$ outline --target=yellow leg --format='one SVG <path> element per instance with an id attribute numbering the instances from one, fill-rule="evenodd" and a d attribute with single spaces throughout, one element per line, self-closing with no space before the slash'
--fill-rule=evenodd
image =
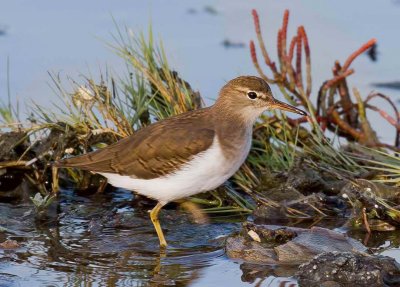
<path id="1" fill-rule="evenodd" d="M 165 248 L 167 246 L 167 242 L 166 241 L 162 230 L 158 219 L 158 215 L 164 204 L 158 203 L 157 204 L 152 210 L 151 209 L 150 216 L 151 220 L 154 226 L 158 236 L 160 242 L 160 246 L 161 248 Z"/>

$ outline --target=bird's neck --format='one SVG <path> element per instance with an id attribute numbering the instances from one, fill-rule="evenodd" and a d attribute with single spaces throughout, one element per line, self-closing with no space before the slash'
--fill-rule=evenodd
<path id="1" fill-rule="evenodd" d="M 242 118 L 243 117 L 232 109 L 226 108 L 226 106 L 222 107 L 214 105 L 211 109 L 213 120 L 215 124 L 215 129 L 218 140 L 221 145 L 224 149 L 226 158 L 229 158 L 234 156 L 237 152 L 241 150 L 246 149 L 251 141 L 253 125 L 255 121 L 251 120 L 246 120 Z"/>
<path id="2" fill-rule="evenodd" d="M 258 117 L 262 114 L 263 110 L 257 111 L 251 106 L 246 107 L 238 106 L 230 102 L 226 102 L 220 99 L 218 99 L 216 103 L 210 108 L 212 113 L 213 113 L 215 118 L 222 122 L 228 122 L 232 125 L 237 127 L 248 128 L 252 128 Z"/>

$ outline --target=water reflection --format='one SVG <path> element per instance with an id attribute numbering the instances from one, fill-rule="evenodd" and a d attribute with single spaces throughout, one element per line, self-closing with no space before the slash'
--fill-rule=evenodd
<path id="1" fill-rule="evenodd" d="M 135 207 L 131 205 L 132 196 L 130 192 L 118 191 L 87 197 L 80 196 L 71 191 L 63 191 L 58 202 L 54 203 L 44 218 L 35 218 L 31 204 L 0 204 L 1 225 L 0 241 L 7 239 L 17 240 L 22 248 L 14 250 L 0 250 L 0 286 L 14 284 L 18 285 L 28 281 L 30 286 L 40 286 L 51 284 L 66 286 L 149 286 L 185 286 L 201 277 L 201 270 L 212 265 L 213 260 L 225 255 L 222 247 L 223 239 L 219 236 L 229 234 L 238 227 L 238 223 L 215 223 L 205 226 L 193 225 L 186 216 L 174 210 L 166 210 L 163 214 L 163 225 L 171 246 L 166 253 L 159 253 L 158 241 L 145 209 Z"/>
<path id="2" fill-rule="evenodd" d="M 400 247 L 400 230 L 384 232 L 373 232 L 369 234 L 364 231 L 356 230 L 346 232 L 349 236 L 359 240 L 363 242 L 366 246 L 376 253 L 381 253 L 385 251 L 391 249 Z M 399 261 L 400 257 L 395 259 Z"/>
<path id="3" fill-rule="evenodd" d="M 255 286 L 297 286 L 296 281 L 290 278 L 297 270 L 297 265 L 281 265 L 277 266 L 275 265 L 271 266 L 261 265 L 249 263 L 243 263 L 239 266 L 242 271 L 242 280 L 245 282 L 254 283 L 258 284 Z"/>

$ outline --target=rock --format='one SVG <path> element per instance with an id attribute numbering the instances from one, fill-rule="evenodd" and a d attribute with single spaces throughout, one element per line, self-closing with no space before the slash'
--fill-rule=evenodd
<path id="1" fill-rule="evenodd" d="M 285 208 L 281 206 L 282 207 L 273 207 L 262 205 L 260 205 L 254 210 L 252 214 L 254 218 L 255 221 L 259 221 L 259 223 L 267 223 L 267 222 L 271 223 L 271 221 L 276 220 L 283 220 L 287 219 L 287 213 Z"/>
<path id="2" fill-rule="evenodd" d="M 351 287 L 372 286 L 400 286 L 400 265 L 392 258 L 381 256 L 371 256 L 359 253 L 341 252 L 330 252 L 320 254 L 307 263 L 300 265 L 296 275 L 299 281 L 300 286 L 314 287 L 325 286 L 347 286 Z"/>
<path id="3" fill-rule="evenodd" d="M 301 193 L 307 195 L 316 192 L 321 192 L 327 188 L 327 184 L 318 172 L 313 169 L 303 166 L 296 165 L 288 172 L 288 176 L 287 180 L 286 185 L 297 190 Z"/>
<path id="4" fill-rule="evenodd" d="M 275 247 L 278 258 L 278 260 L 282 262 L 298 264 L 311 259 L 316 255 L 325 252 L 364 252 L 368 249 L 358 241 L 340 233 L 327 229 L 318 227 L 314 227 L 306 232 L 302 232 L 292 240 L 282 245 Z"/>
<path id="5" fill-rule="evenodd" d="M 275 206 L 260 205 L 252 214 L 257 218 L 287 219 L 287 208 L 297 209 L 310 216 L 320 216 L 321 209 L 326 215 L 333 216 L 344 213 L 347 206 L 342 198 L 338 195 L 347 181 L 343 180 L 338 180 L 327 174 L 309 167 L 300 158 L 288 172 L 274 173 L 263 172 L 260 181 L 260 187 L 256 190 L 264 197 L 280 204 Z"/>
<path id="6" fill-rule="evenodd" d="M 285 184 L 278 187 L 272 188 L 264 192 L 264 194 L 269 198 L 267 199 L 273 200 L 277 202 L 281 202 L 293 200 L 300 199 L 304 197 L 304 195 L 294 188 Z"/>
<path id="7" fill-rule="evenodd" d="M 300 161 L 295 164 L 293 168 L 286 173 L 280 173 L 276 174 L 264 172 L 261 177 L 260 187 L 257 191 L 261 192 L 271 199 L 279 202 L 287 199 L 287 201 L 301 198 L 304 195 L 308 195 L 313 193 L 322 192 L 332 193 L 332 189 L 317 171 L 306 166 Z M 337 193 L 341 190 L 339 189 L 336 193 Z"/>
<path id="8" fill-rule="evenodd" d="M 308 229 L 297 228 L 269 225 L 258 225 L 248 222 L 243 225 L 243 229 L 241 234 L 227 239 L 226 244 L 226 252 L 229 257 L 244 260 L 248 262 L 253 262 L 273 264 L 279 263 L 282 264 L 300 264 L 306 262 L 321 253 L 328 252 L 364 252 L 368 249 L 358 241 L 338 232 L 323 228 L 315 227 Z M 247 234 L 252 231 L 259 236 L 261 242 L 255 241 L 252 237 Z"/>
<path id="9" fill-rule="evenodd" d="M 240 259 L 244 260 L 248 262 L 271 264 L 278 264 L 277 257 L 275 251 L 271 248 L 266 248 L 261 244 L 255 241 L 247 241 L 244 237 L 240 236 L 236 236 L 234 237 L 230 237 L 226 240 L 226 244 L 225 248 L 227 256 L 231 258 Z"/>

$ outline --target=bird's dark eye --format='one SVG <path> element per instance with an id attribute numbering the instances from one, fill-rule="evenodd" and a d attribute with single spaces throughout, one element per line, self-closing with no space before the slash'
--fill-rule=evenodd
<path id="1" fill-rule="evenodd" d="M 257 98 L 257 93 L 252 91 L 251 91 L 247 93 L 248 98 L 253 100 Z"/>

